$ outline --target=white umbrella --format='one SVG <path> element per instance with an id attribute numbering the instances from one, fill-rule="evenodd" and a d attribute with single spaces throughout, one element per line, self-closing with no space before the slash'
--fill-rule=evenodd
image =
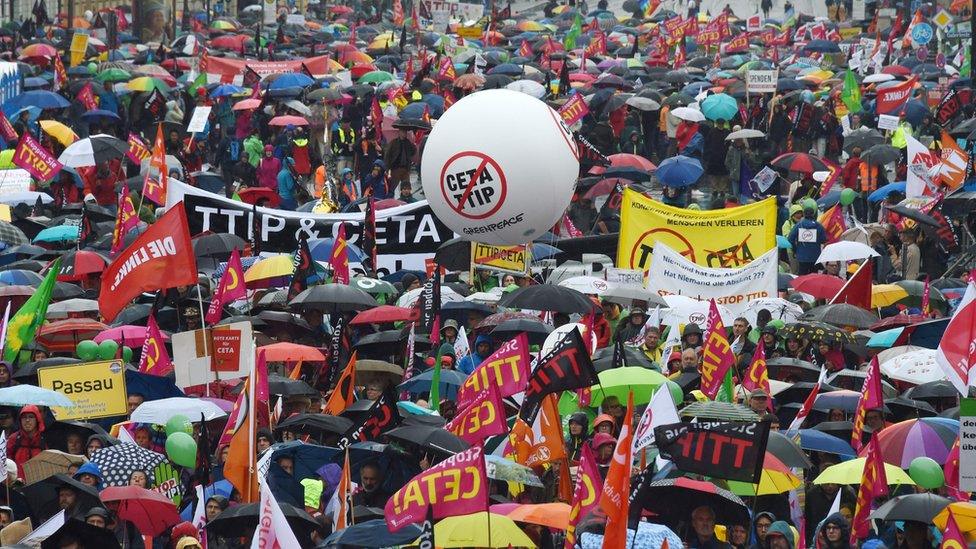
<path id="1" fill-rule="evenodd" d="M 765 137 L 765 133 L 761 131 L 747 128 L 748 129 L 744 129 L 732 132 L 725 138 L 726 141 L 730 141 L 738 139 L 760 138 Z"/>
<path id="2" fill-rule="evenodd" d="M 702 301 L 685 296 L 677 295 L 670 295 L 663 298 L 670 308 L 663 318 L 663 324 L 674 326 L 682 324 L 695 323 L 704 331 L 706 328 L 710 302 L 706 300 Z M 717 308 L 724 324 L 730 327 L 735 317 L 726 306 L 718 304 Z"/>
<path id="3" fill-rule="evenodd" d="M 506 86 L 507 89 L 524 93 L 532 97 L 539 99 L 545 96 L 546 92 L 545 87 L 541 84 L 532 80 L 523 79 L 512 82 Z"/>
<path id="4" fill-rule="evenodd" d="M 99 303 L 95 300 L 79 298 L 74 298 L 54 303 L 48 307 L 46 316 L 48 319 L 57 318 L 66 318 L 69 313 L 99 312 Z"/>
<path id="5" fill-rule="evenodd" d="M 882 364 L 901 354 L 907 354 L 926 349 L 927 348 L 913 345 L 902 345 L 904 346 L 892 347 L 877 354 L 879 364 Z"/>
<path id="6" fill-rule="evenodd" d="M 878 257 L 879 255 L 873 248 L 865 244 L 859 242 L 845 241 L 839 241 L 824 247 L 816 262 L 823 263 L 834 261 L 847 261 L 864 259 L 872 257 Z"/>
<path id="7" fill-rule="evenodd" d="M 424 288 L 420 287 L 409 291 L 403 294 L 397 301 L 397 306 L 402 307 L 410 308 L 416 305 Z M 458 302 L 464 300 L 463 296 L 457 293 L 448 286 L 441 286 L 441 305 L 450 302 Z"/>
<path id="8" fill-rule="evenodd" d="M 17 192 L 7 193 L 0 196 L 0 204 L 15 205 L 23 203 L 33 205 L 37 202 L 39 196 L 42 204 L 51 204 L 55 200 L 49 194 L 35 191 L 19 191 Z"/>
<path id="9" fill-rule="evenodd" d="M 311 116 L 311 111 L 309 107 L 296 100 L 289 100 L 284 102 L 285 106 L 295 111 L 304 116 Z"/>
<path id="10" fill-rule="evenodd" d="M 79 140 L 66 147 L 57 160 L 64 165 L 75 168 L 99 165 L 112 159 L 123 157 L 128 149 L 128 143 L 113 136 L 105 134 L 98 134 L 88 138 Z"/>
<path id="11" fill-rule="evenodd" d="M 662 107 L 658 102 L 646 97 L 634 96 L 627 99 L 624 103 L 639 110 L 646 111 L 653 111 L 658 110 Z"/>
<path id="12" fill-rule="evenodd" d="M 465 301 L 488 304 L 494 304 L 498 302 L 501 297 L 501 294 L 490 292 L 475 292 L 464 298 Z"/>
<path id="13" fill-rule="evenodd" d="M 936 361 L 937 350 L 923 348 L 907 353 L 901 353 L 879 364 L 881 373 L 893 379 L 906 382 L 918 384 L 945 379 L 945 374 Z"/>
<path id="14" fill-rule="evenodd" d="M 0 405 L 11 406 L 25 406 L 29 404 L 34 404 L 40 406 L 72 407 L 76 405 L 70 398 L 59 392 L 31 385 L 17 385 L 9 387 L 0 388 Z"/>
<path id="15" fill-rule="evenodd" d="M 603 279 L 591 276 L 577 276 L 562 281 L 557 285 L 572 289 L 588 295 L 602 295 L 609 287 L 608 283 Z"/>
<path id="16" fill-rule="evenodd" d="M 602 294 L 602 298 L 607 301 L 618 303 L 625 306 L 631 306 L 634 301 L 643 301 L 647 303 L 648 308 L 659 307 L 667 307 L 667 303 L 655 292 L 643 287 L 632 284 L 616 283 L 608 283 L 608 289 Z"/>
<path id="17" fill-rule="evenodd" d="M 803 309 L 797 304 L 781 298 L 775 297 L 761 298 L 750 300 L 746 308 L 742 314 L 754 327 L 757 323 L 757 318 L 759 311 L 764 309 L 770 312 L 773 320 L 782 320 L 786 323 L 796 322 L 804 313 Z"/>
<path id="18" fill-rule="evenodd" d="M 174 397 L 144 402 L 137 407 L 131 415 L 130 420 L 137 423 L 150 423 L 164 426 L 171 417 L 182 414 L 192 422 L 200 421 L 201 415 L 207 421 L 224 417 L 228 415 L 213 402 L 196 398 Z"/>
<path id="19" fill-rule="evenodd" d="M 886 82 L 895 79 L 895 76 L 890 74 L 884 73 L 878 73 L 866 76 L 862 81 L 865 84 Z"/>
<path id="20" fill-rule="evenodd" d="M 679 107 L 670 111 L 670 114 L 682 120 L 693 122 L 701 122 L 706 120 L 704 114 L 699 110 L 689 107 Z"/>

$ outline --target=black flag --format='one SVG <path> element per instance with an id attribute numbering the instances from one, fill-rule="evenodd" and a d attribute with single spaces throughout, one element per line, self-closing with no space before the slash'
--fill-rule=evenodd
<path id="1" fill-rule="evenodd" d="M 639 50 L 639 41 L 638 37 L 635 36 L 634 43 L 631 51 L 629 56 L 627 56 L 631 58 L 635 58 L 638 54 Z"/>
<path id="2" fill-rule="evenodd" d="M 47 11 L 45 2 L 42 0 L 35 0 L 32 10 L 32 14 L 35 19 L 35 23 L 39 28 L 50 21 Z"/>
<path id="3" fill-rule="evenodd" d="M 399 44 L 399 52 L 402 57 L 403 54 L 407 38 L 406 27 L 405 23 L 402 27 L 401 32 Z"/>
<path id="4" fill-rule="evenodd" d="M 422 333 L 430 333 L 434 326 L 436 317 L 439 313 L 440 305 L 440 297 L 441 293 L 439 272 L 440 268 L 439 264 L 435 264 L 434 274 L 428 278 L 424 285 L 419 298 L 420 310 L 420 319 L 418 331 Z"/>
<path id="5" fill-rule="evenodd" d="M 329 348 L 327 379 L 324 380 L 324 386 L 320 381 L 320 385 L 327 387 L 332 387 L 343 369 L 345 364 L 348 359 L 348 339 L 346 333 L 347 318 L 343 313 L 338 315 L 333 315 L 335 318 L 332 328 L 333 329 Z"/>
<path id="6" fill-rule="evenodd" d="M 570 91 L 569 63 L 568 59 L 564 59 L 560 70 L 559 79 L 559 86 L 558 95 L 566 94 Z"/>
<path id="7" fill-rule="evenodd" d="M 253 88 L 259 84 L 261 79 L 259 74 L 247 65 L 244 70 L 243 77 L 243 82 L 244 86 Z M 304 64 L 301 65 L 304 67 Z"/>
<path id="8" fill-rule="evenodd" d="M 612 364 L 611 368 L 620 368 L 626 366 L 626 360 L 624 342 L 622 338 L 617 338 L 614 344 L 614 347 L 612 359 Z"/>
<path id="9" fill-rule="evenodd" d="M 252 204 L 252 217 L 251 221 L 252 225 L 250 245 L 251 249 L 251 255 L 256 256 L 260 254 L 261 247 L 260 244 L 260 234 L 262 230 L 262 225 L 260 216 L 256 208 L 257 208 L 256 204 Z"/>
<path id="10" fill-rule="evenodd" d="M 31 214 L 32 217 L 38 217 L 42 215 L 43 203 L 40 194 L 39 194 L 32 209 Z"/>
<path id="11" fill-rule="evenodd" d="M 77 245 L 77 249 L 80 249 L 94 239 L 95 235 L 93 224 L 89 216 L 87 208 L 83 205 L 82 210 Z"/>
<path id="12" fill-rule="evenodd" d="M 303 233 L 300 238 L 294 258 L 294 273 L 288 289 L 287 299 L 290 301 L 303 291 L 308 287 L 308 279 L 315 275 L 315 269 L 305 233 Z"/>
<path id="13" fill-rule="evenodd" d="M 354 424 L 336 444 L 342 450 L 349 445 L 357 442 L 372 441 L 378 439 L 381 434 L 399 425 L 401 418 L 397 406 L 398 397 L 393 391 L 392 387 L 387 386 L 381 396 L 370 407 L 358 424 Z"/>
<path id="14" fill-rule="evenodd" d="M 539 359 L 538 364 L 529 379 L 524 394 L 523 404 L 519 414 L 522 419 L 531 424 L 534 419 L 541 401 L 545 395 L 556 392 L 590 387 L 600 382 L 584 342 L 577 327 L 560 339 L 548 354 Z"/>

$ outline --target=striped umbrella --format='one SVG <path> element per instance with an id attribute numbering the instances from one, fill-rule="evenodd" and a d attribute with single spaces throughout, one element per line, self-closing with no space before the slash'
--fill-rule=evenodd
<path id="1" fill-rule="evenodd" d="M 903 421 L 885 428 L 875 435 L 878 439 L 883 461 L 907 469 L 915 457 L 928 457 L 944 465 L 950 450 L 959 434 L 959 421 L 947 418 L 935 417 Z M 865 454 L 867 446 L 865 446 L 862 456 Z"/>

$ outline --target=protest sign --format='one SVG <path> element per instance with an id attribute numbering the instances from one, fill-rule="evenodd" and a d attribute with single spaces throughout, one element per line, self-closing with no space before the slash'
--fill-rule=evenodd
<path id="1" fill-rule="evenodd" d="M 778 70 L 749 70 L 747 73 L 747 91 L 750 93 L 775 93 L 777 89 L 778 75 Z"/>
<path id="2" fill-rule="evenodd" d="M 254 355 L 253 329 L 250 322 L 235 322 L 230 324 L 210 328 L 176 333 L 172 335 L 173 357 L 176 385 L 181 388 L 189 386 L 206 384 L 215 381 L 241 378 L 248 375 L 249 361 L 241 358 Z"/>
<path id="3" fill-rule="evenodd" d="M 124 364 L 121 360 L 104 361 L 46 367 L 37 369 L 38 386 L 62 393 L 74 402 L 74 407 L 50 407 L 56 418 L 61 421 L 87 419 L 127 415 L 128 411 Z"/>
<path id="4" fill-rule="evenodd" d="M 662 457 L 673 461 L 678 469 L 684 472 L 705 474 L 711 477 L 753 483 L 759 482 L 769 433 L 769 422 L 736 422 L 700 421 L 696 423 L 675 423 L 655 428 L 655 441 Z"/>
<path id="5" fill-rule="evenodd" d="M 207 122 L 212 109 L 210 106 L 196 106 L 187 127 L 187 133 L 194 133 L 204 131 Z"/>
<path id="6" fill-rule="evenodd" d="M 498 246 L 476 242 L 472 242 L 472 263 L 474 267 L 485 268 L 493 270 L 518 274 L 524 274 L 528 271 L 529 261 L 529 253 L 526 245 L 510 246 Z"/>

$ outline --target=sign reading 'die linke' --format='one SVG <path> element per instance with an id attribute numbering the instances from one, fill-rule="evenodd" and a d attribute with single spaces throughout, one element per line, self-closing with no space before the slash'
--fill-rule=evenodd
<path id="1" fill-rule="evenodd" d="M 660 426 L 655 429 L 655 438 L 661 457 L 673 461 L 678 469 L 687 472 L 706 474 L 711 477 L 754 483 L 759 481 L 769 433 L 769 422 L 728 422 L 706 421 L 697 423 L 678 423 Z"/>

